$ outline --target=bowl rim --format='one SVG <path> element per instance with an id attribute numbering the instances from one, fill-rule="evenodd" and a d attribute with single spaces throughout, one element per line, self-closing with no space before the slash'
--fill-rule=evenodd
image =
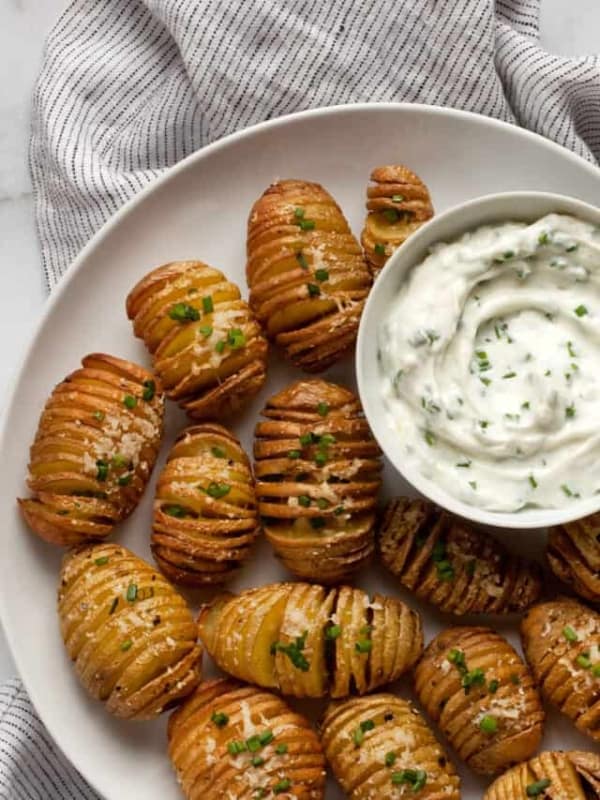
<path id="1" fill-rule="evenodd" d="M 378 387 L 366 379 L 366 362 L 373 359 L 380 308 L 390 301 L 387 290 L 392 274 L 401 271 L 406 273 L 415 266 L 422 257 L 419 252 L 438 242 L 457 240 L 460 235 L 481 226 L 492 223 L 491 219 L 472 220 L 478 210 L 482 216 L 486 211 L 493 217 L 495 207 L 512 200 L 521 202 L 544 203 L 557 206 L 555 213 L 568 213 L 600 225 L 600 208 L 574 197 L 545 191 L 521 190 L 485 194 L 450 207 L 431 218 L 407 239 L 390 257 L 374 282 L 361 315 L 355 354 L 355 368 L 358 391 L 364 413 L 374 435 L 387 459 L 398 474 L 422 496 L 451 513 L 477 523 L 507 529 L 535 529 L 567 523 L 600 511 L 600 495 L 575 501 L 568 506 L 557 508 L 528 508 L 512 512 L 489 511 L 467 503 L 455 497 L 407 463 L 403 463 L 389 436 L 390 429 L 381 413 L 383 403 L 377 407 Z M 511 219 L 538 220 L 542 214 L 536 213 L 529 215 L 516 213 Z M 448 223 L 455 223 L 453 233 L 443 236 L 437 232 Z M 497 215 L 498 222 L 511 220 L 510 216 L 499 211 Z"/>

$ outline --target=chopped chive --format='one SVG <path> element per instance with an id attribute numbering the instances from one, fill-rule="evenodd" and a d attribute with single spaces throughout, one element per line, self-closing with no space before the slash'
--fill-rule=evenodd
<path id="1" fill-rule="evenodd" d="M 464 674 L 461 681 L 461 685 L 466 696 L 470 693 L 470 689 L 474 686 L 483 686 L 485 683 L 485 674 L 483 668 L 476 668 Z"/>
<path id="2" fill-rule="evenodd" d="M 317 406 L 317 410 L 319 415 L 323 417 L 327 416 L 330 410 L 330 408 L 328 404 L 324 402 L 320 402 Z"/>
<path id="3" fill-rule="evenodd" d="M 404 196 L 400 194 L 395 194 L 393 195 L 392 196 L 392 201 L 398 203 L 399 203 L 403 202 L 404 198 Z"/>
<path id="4" fill-rule="evenodd" d="M 521 403 L 521 408 L 527 410 L 531 409 L 530 408 L 530 402 L 528 401 Z"/>
<path id="5" fill-rule="evenodd" d="M 120 645 L 120 650 L 124 652 L 128 651 L 132 646 L 133 643 L 131 639 L 129 639 L 125 641 Z"/>
<path id="6" fill-rule="evenodd" d="M 254 767 L 258 767 L 264 765 L 265 761 L 265 759 L 261 756 L 254 756 L 251 760 L 251 765 Z"/>
<path id="7" fill-rule="evenodd" d="M 105 413 L 99 410 L 95 410 L 97 411 L 94 411 L 93 416 L 97 421 L 101 422 L 103 421 L 105 417 Z"/>
<path id="8" fill-rule="evenodd" d="M 288 751 L 288 745 L 284 743 L 283 743 L 276 745 L 275 751 L 277 755 L 282 755 L 287 753 Z"/>
<path id="9" fill-rule="evenodd" d="M 385 219 L 391 224 L 396 223 L 399 218 L 399 214 L 397 210 L 393 208 L 388 208 L 382 212 Z"/>
<path id="10" fill-rule="evenodd" d="M 526 793 L 527 797 L 537 797 L 545 792 L 545 791 L 551 784 L 551 780 L 548 778 L 543 778 L 539 780 L 527 785 L 526 788 Z"/>
<path id="11" fill-rule="evenodd" d="M 302 269 L 307 270 L 309 265 L 303 252 L 301 251 L 300 251 L 295 254 L 296 259 L 298 263 Z"/>
<path id="12" fill-rule="evenodd" d="M 305 434 L 301 434 L 299 437 L 299 441 L 302 446 L 308 446 L 312 444 L 313 442 L 313 434 L 311 433 L 307 433 Z"/>
<path id="13" fill-rule="evenodd" d="M 385 758 L 385 767 L 389 767 L 393 766 L 396 761 L 397 757 L 396 753 L 390 751 L 390 752 L 386 753 Z"/>
<path id="14" fill-rule="evenodd" d="M 529 482 L 533 489 L 539 488 L 538 487 L 538 483 L 534 476 L 533 475 L 529 475 Z"/>
<path id="15" fill-rule="evenodd" d="M 126 598 L 128 602 L 133 602 L 136 600 L 138 593 L 138 588 L 136 584 L 130 583 L 127 590 L 126 594 Z"/>
<path id="16" fill-rule="evenodd" d="M 311 220 L 303 219 L 298 222 L 300 228 L 305 231 L 312 230 L 315 228 L 316 224 L 314 220 Z"/>
<path id="17" fill-rule="evenodd" d="M 317 281 L 322 282 L 327 281 L 329 278 L 329 274 L 328 270 L 324 269 L 317 269 L 314 274 Z"/>
<path id="18" fill-rule="evenodd" d="M 469 486 L 475 491 L 477 488 L 477 482 L 475 481 L 469 481 Z"/>
<path id="19" fill-rule="evenodd" d="M 156 385 L 154 380 L 147 380 L 143 382 L 144 392 L 143 390 L 142 399 L 146 402 L 151 402 L 155 396 L 156 390 Z"/>
<path id="20" fill-rule="evenodd" d="M 567 484 L 563 484 L 562 483 L 561 488 L 565 495 L 569 497 L 573 497 L 574 493 Z"/>
<path id="21" fill-rule="evenodd" d="M 495 717 L 491 715 L 484 715 L 479 724 L 480 729 L 485 733 L 489 735 L 496 733 L 498 729 L 498 725 L 497 721 Z"/>
<path id="22" fill-rule="evenodd" d="M 588 653 L 582 653 L 577 656 L 576 661 L 577 665 L 585 669 L 590 669 L 592 665 L 590 658 Z"/>
<path id="23" fill-rule="evenodd" d="M 328 508 L 329 508 L 330 504 L 328 500 L 324 498 L 318 498 L 317 501 L 317 505 L 320 510 L 324 510 Z"/>
<path id="24" fill-rule="evenodd" d="M 574 252 L 578 249 L 579 245 L 575 243 L 568 245 L 565 249 L 567 253 Z"/>
<path id="25" fill-rule="evenodd" d="M 229 721 L 228 715 L 222 712 L 213 712 L 212 717 L 211 715 L 211 720 L 217 727 L 222 728 L 226 726 Z"/>
<path id="26" fill-rule="evenodd" d="M 301 452 L 298 450 L 289 450 L 287 454 L 288 458 L 295 459 L 299 459 L 301 456 Z"/>
<path id="27" fill-rule="evenodd" d="M 109 561 L 109 557 L 107 556 L 101 556 L 103 557 L 96 558 L 94 562 L 96 566 L 102 566 L 108 563 Z"/>
<path id="28" fill-rule="evenodd" d="M 298 498 L 298 502 L 301 506 L 306 508 L 310 507 L 311 503 L 311 498 L 307 495 L 300 495 Z"/>
<path id="29" fill-rule="evenodd" d="M 215 348 L 214 348 L 217 353 L 222 354 L 224 351 L 226 346 L 226 342 L 224 340 L 220 340 L 215 344 Z"/>
<path id="30" fill-rule="evenodd" d="M 312 297 L 320 295 L 321 291 L 320 287 L 317 285 L 312 283 L 308 283 L 307 286 L 308 293 L 310 297 Z"/>
<path id="31" fill-rule="evenodd" d="M 206 338 L 208 338 L 212 335 L 213 331 L 213 326 L 209 325 L 204 325 L 199 328 L 199 333 Z"/>
<path id="32" fill-rule="evenodd" d="M 578 641 L 578 636 L 576 632 L 572 627 L 568 625 L 564 627 L 562 632 L 564 637 L 568 642 L 572 643 Z"/>
<path id="33" fill-rule="evenodd" d="M 246 746 L 244 742 L 240 741 L 230 741 L 227 745 L 228 752 L 233 756 L 235 756 L 241 753 L 246 751 Z"/>
<path id="34" fill-rule="evenodd" d="M 494 679 L 488 682 L 488 690 L 491 694 L 495 694 L 496 693 L 498 688 L 499 688 L 499 681 L 496 679 Z"/>
<path id="35" fill-rule="evenodd" d="M 504 379 L 510 379 L 516 377 L 517 373 L 513 371 L 509 371 L 511 372 L 506 373 L 501 377 Z"/>
<path id="36" fill-rule="evenodd" d="M 126 395 L 123 399 L 123 403 L 127 408 L 131 410 L 137 406 L 137 398 L 131 395 Z"/>
<path id="37" fill-rule="evenodd" d="M 326 464 L 328 459 L 327 458 L 327 454 L 324 452 L 317 452 L 315 455 L 314 459 L 315 463 L 319 466 L 322 466 Z"/>
<path id="38" fill-rule="evenodd" d="M 492 380 L 486 377 L 482 377 L 480 376 L 479 378 L 482 383 L 486 386 L 488 386 L 491 384 Z"/>
<path id="39" fill-rule="evenodd" d="M 186 513 L 184 508 L 179 505 L 173 504 L 162 508 L 163 513 L 176 518 L 181 518 L 185 517 Z"/>
<path id="40" fill-rule="evenodd" d="M 472 460 L 468 459 L 467 460 L 462 462 L 458 462 L 454 465 L 458 468 L 470 468 L 472 464 Z"/>
<path id="41" fill-rule="evenodd" d="M 296 207 L 294 211 L 294 215 L 296 219 L 303 219 L 305 215 L 305 211 L 304 209 L 300 207 Z"/>
<path id="42" fill-rule="evenodd" d="M 434 433 L 430 430 L 426 430 L 424 433 L 424 438 L 426 442 L 429 446 L 434 446 L 436 442 L 436 438 Z"/>
<path id="43" fill-rule="evenodd" d="M 310 665 L 302 651 L 304 650 L 306 638 L 309 633 L 305 632 L 302 636 L 296 637 L 295 641 L 287 644 L 279 642 L 274 642 L 271 646 L 270 651 L 272 655 L 278 652 L 285 654 L 296 668 L 304 672 L 308 672 Z"/>
<path id="44" fill-rule="evenodd" d="M 565 410 L 565 414 L 566 418 L 572 418 L 574 417 L 576 412 L 574 404 L 570 404 L 572 405 L 566 407 Z"/>
<path id="45" fill-rule="evenodd" d="M 266 730 L 259 734 L 258 737 L 261 746 L 265 746 L 273 741 L 274 737 L 275 739 L 273 732 L 270 730 Z"/>
<path id="46" fill-rule="evenodd" d="M 574 312 L 578 317 L 582 317 L 588 314 L 588 311 L 585 305 L 581 304 L 576 308 L 575 307 Z"/>
<path id="47" fill-rule="evenodd" d="M 546 245 L 549 243 L 550 239 L 548 232 L 544 231 L 539 235 L 538 239 L 538 243 L 541 245 Z"/>
<path id="48" fill-rule="evenodd" d="M 273 788 L 273 792 L 275 795 L 280 794 L 288 790 L 291 786 L 291 782 L 289 778 L 285 778 L 277 782 Z"/>
<path id="49" fill-rule="evenodd" d="M 235 328 L 228 331 L 227 338 L 227 343 L 233 351 L 244 347 L 246 343 L 246 339 L 245 335 L 241 329 Z"/>
<path id="50" fill-rule="evenodd" d="M 214 309 L 213 299 L 211 295 L 202 297 L 203 312 L 207 314 L 212 313 Z"/>
<path id="51" fill-rule="evenodd" d="M 327 639 L 332 640 L 338 639 L 341 634 L 342 630 L 341 625 L 331 625 L 325 629 L 325 635 Z"/>
<path id="52" fill-rule="evenodd" d="M 357 653 L 365 654 L 371 652 L 372 648 L 372 640 L 368 639 L 363 639 L 355 643 L 355 649 Z"/>
<path id="53" fill-rule="evenodd" d="M 96 463 L 97 471 L 96 476 L 97 480 L 102 482 L 106 481 L 108 474 L 109 465 L 107 461 L 103 460 L 97 460 Z"/>
<path id="54" fill-rule="evenodd" d="M 123 487 L 128 485 L 132 482 L 133 475 L 132 473 L 128 473 L 119 477 L 117 481 L 118 485 Z"/>
<path id="55" fill-rule="evenodd" d="M 178 322 L 197 321 L 200 319 L 200 313 L 196 308 L 188 304 L 180 302 L 173 305 L 168 314 L 171 320 Z"/>
<path id="56" fill-rule="evenodd" d="M 211 482 L 207 488 L 198 487 L 208 495 L 214 499 L 219 499 L 227 495 L 231 490 L 231 486 L 225 483 Z"/>
<path id="57" fill-rule="evenodd" d="M 386 249 L 384 244 L 380 243 L 376 243 L 374 247 L 374 252 L 378 255 L 385 256 L 386 252 Z"/>
<path id="58" fill-rule="evenodd" d="M 211 447 L 211 452 L 213 456 L 220 459 L 224 459 L 227 457 L 226 452 L 225 450 L 218 446 L 215 446 Z"/>
<path id="59" fill-rule="evenodd" d="M 421 791 L 427 783 L 427 773 L 421 769 L 404 769 L 400 771 L 392 773 L 391 780 L 393 785 L 401 785 L 405 784 L 411 786 L 414 793 Z"/>

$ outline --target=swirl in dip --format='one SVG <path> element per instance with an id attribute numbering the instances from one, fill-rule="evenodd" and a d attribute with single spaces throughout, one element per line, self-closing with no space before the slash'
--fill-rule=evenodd
<path id="1" fill-rule="evenodd" d="M 550 214 L 532 224 L 510 222 L 478 228 L 449 244 L 436 245 L 425 259 L 408 273 L 399 293 L 379 327 L 378 342 L 382 387 L 390 424 L 403 441 L 407 460 L 423 475 L 460 500 L 489 511 L 517 511 L 525 507 L 558 508 L 600 491 L 600 229 L 570 216 Z"/>

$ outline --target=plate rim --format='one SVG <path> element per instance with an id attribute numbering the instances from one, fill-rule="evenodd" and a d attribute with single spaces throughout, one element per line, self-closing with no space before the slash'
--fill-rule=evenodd
<path id="1" fill-rule="evenodd" d="M 552 140 L 518 125 L 470 111 L 442 106 L 407 102 L 364 102 L 353 104 L 339 104 L 302 110 L 259 122 L 231 133 L 205 145 L 166 169 L 130 198 L 96 231 L 69 265 L 51 292 L 26 346 L 20 367 L 10 377 L 0 417 L 0 453 L 4 452 L 10 418 L 15 411 L 17 391 L 40 339 L 45 323 L 73 279 L 84 266 L 89 256 L 112 232 L 117 226 L 155 191 L 200 161 L 244 139 L 259 135 L 265 131 L 293 124 L 298 120 L 342 114 L 357 114 L 371 111 L 398 112 L 419 112 L 432 117 L 450 117 L 466 120 L 485 127 L 501 129 L 509 128 L 513 134 L 534 141 L 540 146 L 557 153 L 581 167 L 600 180 L 600 167 Z M 109 800 L 96 784 L 95 776 L 89 776 L 79 769 L 77 756 L 71 756 L 68 742 L 58 741 L 53 720 L 44 716 L 40 711 L 41 694 L 29 676 L 27 661 L 16 645 L 18 635 L 17 624 L 9 613 L 6 593 L 0 580 L 0 622 L 18 673 L 36 712 L 56 747 L 100 797 Z"/>

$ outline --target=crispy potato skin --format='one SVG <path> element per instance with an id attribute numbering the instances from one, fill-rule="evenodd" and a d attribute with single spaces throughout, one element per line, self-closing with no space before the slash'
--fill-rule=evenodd
<path id="1" fill-rule="evenodd" d="M 549 529 L 547 549 L 547 559 L 554 574 L 563 581 L 571 586 L 578 595 L 587 600 L 596 603 L 600 603 L 600 512 L 576 521 Z"/>
<path id="2" fill-rule="evenodd" d="M 321 726 L 321 738 L 327 759 L 348 800 L 366 800 L 396 796 L 401 787 L 392 785 L 392 774 L 405 769 L 423 770 L 426 774 L 426 783 L 416 796 L 424 800 L 460 800 L 460 780 L 446 754 L 417 710 L 404 700 L 391 694 L 376 694 L 329 705 Z M 386 766 L 386 756 L 391 753 L 395 756 L 393 764 Z M 375 723 L 373 728 L 363 731 L 361 723 Z M 403 796 L 412 796 L 412 788 L 405 786 Z"/>
<path id="3" fill-rule="evenodd" d="M 157 457 L 163 432 L 164 396 L 160 384 L 151 373 L 136 364 L 105 354 L 90 354 L 82 359 L 82 367 L 70 374 L 55 387 L 42 412 L 30 454 L 28 485 L 32 497 L 18 500 L 21 512 L 30 528 L 43 539 L 53 544 L 71 546 L 87 541 L 103 540 L 118 522 L 126 518 L 136 507 L 145 489 Z"/>
<path id="4" fill-rule="evenodd" d="M 186 429 L 179 437 L 158 480 L 154 506 L 152 550 L 161 571 L 173 582 L 191 586 L 224 583 L 249 559 L 252 545 L 260 529 L 258 519 L 253 477 L 248 459 L 236 437 L 224 427 L 215 423 L 203 423 Z"/>
<path id="5" fill-rule="evenodd" d="M 58 610 L 62 637 L 79 679 L 91 696 L 103 702 L 108 711 L 118 717 L 134 719 L 151 719 L 177 703 L 194 689 L 200 680 L 201 649 L 197 642 L 197 627 L 184 600 L 158 572 L 125 548 L 115 544 L 103 543 L 79 548 L 68 553 L 63 560 L 58 597 Z"/>
<path id="6" fill-rule="evenodd" d="M 541 570 L 536 563 L 510 555 L 502 545 L 489 535 L 476 529 L 463 520 L 439 509 L 427 500 L 399 497 L 388 502 L 384 510 L 378 532 L 378 546 L 382 563 L 399 578 L 400 583 L 422 599 L 430 602 L 443 612 L 458 615 L 477 613 L 502 614 L 524 611 L 539 599 L 541 591 Z"/>
<path id="7" fill-rule="evenodd" d="M 238 596 L 226 595 L 201 609 L 199 620 L 200 637 L 207 650 L 220 668 L 239 679 L 297 697 L 346 697 L 353 693 L 363 694 L 395 680 L 414 665 L 423 649 L 422 623 L 418 615 L 399 600 L 376 594 L 371 602 L 364 591 L 345 586 L 327 589 L 323 587 L 304 583 L 277 583 L 245 591 Z"/>
<path id="8" fill-rule="evenodd" d="M 372 183 L 367 190 L 367 215 L 361 237 L 361 241 L 369 267 L 375 278 L 395 250 L 413 233 L 433 216 L 434 212 L 428 188 L 419 177 L 404 165 L 390 165 L 375 168 L 370 175 Z"/>
<path id="9" fill-rule="evenodd" d="M 257 796 L 258 789 L 264 788 L 272 798 L 271 792 L 283 781 L 290 781 L 290 786 L 279 796 L 304 800 L 322 800 L 325 796 L 325 762 L 320 741 L 306 719 L 294 712 L 276 695 L 226 678 L 201 684 L 170 717 L 168 726 L 169 754 L 186 800 L 221 800 L 226 797 L 246 800 Z M 238 755 L 229 754 L 228 746 L 271 732 L 274 738 L 262 747 L 255 743 Z M 252 764 L 253 758 L 263 759 L 264 763 Z"/>
<path id="10" fill-rule="evenodd" d="M 250 304 L 271 340 L 282 347 L 287 358 L 299 367 L 309 372 L 322 371 L 339 359 L 344 352 L 354 344 L 362 311 L 372 280 L 359 244 L 352 233 L 341 210 L 329 193 L 320 184 L 297 180 L 284 180 L 272 184 L 255 203 L 250 213 L 248 224 L 246 275 L 250 291 Z"/>
<path id="11" fill-rule="evenodd" d="M 545 699 L 573 721 L 581 732 L 600 742 L 600 674 L 594 675 L 594 667 L 600 668 L 600 615 L 576 600 L 566 597 L 534 606 L 522 620 L 521 631 L 524 653 Z M 571 632 L 575 634 L 576 640 L 572 640 Z M 583 665 L 577 661 L 585 658 Z"/>
<path id="12" fill-rule="evenodd" d="M 481 774 L 492 775 L 532 756 L 541 742 L 544 714 L 540 699 L 529 671 L 517 653 L 507 641 L 490 629 L 481 627 L 456 627 L 445 630 L 431 641 L 415 669 L 415 687 L 417 695 L 430 717 L 438 724 L 460 757 L 472 769 Z M 493 717 L 497 726 L 496 731 L 487 733 L 479 726 L 483 717 Z M 451 661 L 453 651 L 464 655 L 464 668 Z M 475 670 L 483 670 L 483 676 L 469 685 Z"/>
<path id="13" fill-rule="evenodd" d="M 276 553 L 286 567 L 300 578 L 330 584 L 347 580 L 370 560 L 374 546 L 374 527 L 377 498 L 381 482 L 381 452 L 371 433 L 357 398 L 344 387 L 318 379 L 297 381 L 270 399 L 256 428 L 254 449 L 257 498 L 265 532 Z"/>
<path id="14" fill-rule="evenodd" d="M 127 297 L 126 308 L 128 316 L 133 322 L 134 334 L 144 341 L 153 358 L 155 370 L 163 382 L 167 396 L 178 403 L 193 420 L 219 419 L 233 414 L 262 387 L 266 378 L 267 343 L 253 314 L 245 301 L 241 299 L 239 288 L 227 280 L 221 272 L 199 261 L 178 261 L 159 267 L 140 280 Z"/>
<path id="15" fill-rule="evenodd" d="M 527 793 L 527 788 L 541 781 L 550 780 L 547 793 L 542 791 L 541 798 L 564 798 L 570 800 L 586 800 L 600 796 L 600 756 L 595 753 L 579 751 L 546 751 L 533 758 L 512 768 L 496 779 L 486 791 L 483 800 L 528 800 L 532 795 Z"/>

